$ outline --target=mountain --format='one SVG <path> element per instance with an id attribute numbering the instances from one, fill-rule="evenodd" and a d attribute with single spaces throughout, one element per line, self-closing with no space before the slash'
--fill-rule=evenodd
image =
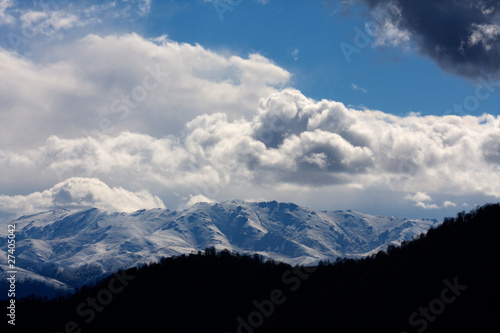
<path id="1" fill-rule="evenodd" d="M 211 249 L 200 253 L 164 258 L 159 262 L 115 273 L 93 286 L 85 287 L 69 297 L 50 300 L 32 298 L 16 301 L 16 328 L 20 332 L 184 332 L 230 333 L 333 332 L 399 332 L 403 333 L 428 332 L 499 332 L 500 291 L 497 285 L 500 280 L 500 271 L 497 267 L 500 244 L 497 239 L 500 232 L 500 204 L 480 207 L 468 214 L 462 213 L 408 242 L 360 259 L 339 259 L 332 263 L 322 263 L 317 266 L 295 266 L 264 260 L 258 256 L 243 255 Z M 0 307 L 8 306 L 5 301 L 0 301 Z"/>
<path id="2" fill-rule="evenodd" d="M 62 209 L 21 217 L 12 222 L 16 225 L 16 264 L 26 272 L 26 279 L 46 280 L 55 287 L 71 289 L 101 278 L 117 270 L 132 267 L 142 263 L 156 262 L 163 257 L 193 253 L 211 247 L 242 253 L 256 253 L 262 256 L 291 264 L 313 264 L 323 260 L 333 260 L 338 257 L 362 257 L 410 239 L 438 224 L 437 220 L 413 220 L 369 215 L 353 211 L 317 212 L 290 203 L 229 201 L 221 203 L 200 203 L 180 211 L 164 209 L 141 210 L 133 213 L 110 213 L 96 209 L 91 209 L 75 212 Z M 7 228 L 0 228 L 0 251 L 7 251 Z"/>

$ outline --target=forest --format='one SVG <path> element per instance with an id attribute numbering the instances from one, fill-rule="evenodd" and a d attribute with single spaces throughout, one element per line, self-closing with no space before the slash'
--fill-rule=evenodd
<path id="1" fill-rule="evenodd" d="M 307 267 L 293 266 L 265 259 L 258 255 L 245 255 L 212 248 L 196 253 L 163 259 L 159 262 L 115 273 L 95 284 L 80 288 L 76 293 L 52 298 L 31 296 L 16 300 L 16 332 L 218 332 L 222 333 L 299 332 L 492 332 L 500 329 L 500 294 L 497 286 L 500 276 L 498 269 L 500 208 L 500 204 L 489 204 L 444 220 L 441 225 L 399 246 L 389 246 L 386 250 L 362 259 L 339 258 L 333 262 L 321 262 L 316 266 Z M 5 309 L 8 304 L 2 301 L 1 306 Z"/>

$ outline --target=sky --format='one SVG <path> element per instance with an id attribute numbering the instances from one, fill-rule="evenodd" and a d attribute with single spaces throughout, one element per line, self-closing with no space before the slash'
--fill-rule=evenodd
<path id="1" fill-rule="evenodd" d="M 182 209 L 197 202 L 233 200 L 293 202 L 316 210 L 350 209 L 377 215 L 439 219 L 500 199 L 500 4 L 491 0 L 422 1 L 338 0 L 147 0 L 85 1 L 50 0 L 38 1 L 0 0 L 0 218 L 7 220 L 18 216 L 56 208 L 80 209 L 93 206 L 110 211 L 131 211 L 154 208 Z"/>

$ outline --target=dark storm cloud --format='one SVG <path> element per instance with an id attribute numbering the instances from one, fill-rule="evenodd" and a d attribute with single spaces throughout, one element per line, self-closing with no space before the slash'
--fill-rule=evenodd
<path id="1" fill-rule="evenodd" d="M 390 14 L 384 16 L 384 22 L 377 21 L 383 25 L 389 20 L 401 31 L 409 31 L 412 39 L 420 52 L 432 58 L 440 67 L 449 72 L 471 78 L 489 74 L 497 76 L 500 72 L 500 2 L 496 0 L 483 0 L 479 1 L 465 0 L 396 0 L 392 1 L 380 0 L 362 0 L 370 6 L 372 14 L 383 9 Z"/>

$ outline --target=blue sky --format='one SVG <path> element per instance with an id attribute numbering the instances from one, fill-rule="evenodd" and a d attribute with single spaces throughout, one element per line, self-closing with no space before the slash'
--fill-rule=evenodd
<path id="1" fill-rule="evenodd" d="M 456 103 L 461 104 L 466 96 L 473 94 L 477 81 L 458 77 L 444 72 L 430 59 L 420 56 L 414 50 L 386 46 L 357 48 L 361 53 L 353 53 L 349 63 L 340 47 L 343 42 L 355 46 L 356 27 L 366 33 L 365 23 L 373 21 L 364 6 L 353 6 L 351 15 L 344 14 L 337 3 L 318 0 L 269 1 L 264 6 L 256 1 L 238 1 L 236 6 L 188 1 L 183 9 L 173 9 L 179 2 L 152 3 L 152 16 L 144 22 L 143 33 L 151 37 L 166 34 L 174 40 L 201 44 L 215 50 L 228 50 L 242 56 L 252 52 L 258 52 L 294 74 L 293 86 L 315 99 L 334 99 L 358 107 L 366 107 L 400 115 L 418 111 L 424 115 L 442 115 Z M 485 113 L 496 114 L 500 113 L 500 94 L 496 95 L 479 104 L 471 113 L 480 114 Z M 294 50 L 299 51 L 296 56 L 291 55 Z M 353 83 L 362 90 L 353 89 Z"/>
<path id="2" fill-rule="evenodd" d="M 0 215 L 11 216 L 58 207 L 80 208 L 90 206 L 111 210 L 129 210 L 158 207 L 180 208 L 197 202 L 235 199 L 288 201 L 318 209 L 353 209 L 375 214 L 439 218 L 500 198 L 500 124 L 499 63 L 500 10 L 494 1 L 472 1 L 421 3 L 371 1 L 295 0 L 86 1 L 26 1 L 0 0 L 0 14 L 0 169 L 6 177 L 0 179 Z"/>
<path id="3" fill-rule="evenodd" d="M 91 31 L 101 33 L 119 33 L 136 32 L 145 37 L 153 38 L 164 35 L 175 41 L 202 45 L 213 50 L 244 56 L 257 51 L 293 74 L 292 85 L 308 96 L 319 100 L 324 98 L 338 100 L 348 105 L 380 110 L 399 115 L 404 115 L 410 112 L 419 112 L 424 115 L 443 115 L 456 104 L 463 104 L 465 98 L 473 94 L 479 80 L 460 77 L 444 72 L 430 59 L 417 53 L 413 47 L 369 46 L 356 47 L 357 28 L 366 33 L 366 24 L 375 20 L 363 4 L 352 5 L 348 14 L 343 12 L 340 4 L 334 1 L 316 0 L 269 1 L 264 4 L 254 0 L 242 0 L 205 2 L 201 0 L 182 1 L 152 1 L 147 14 L 140 15 L 139 3 L 115 2 L 116 6 L 106 11 L 111 12 L 132 6 L 126 19 L 120 18 L 107 20 L 65 33 L 74 36 L 83 36 Z M 500 113 L 500 94 L 496 93 L 471 110 L 464 109 L 464 113 L 479 115 L 483 113 L 496 114 Z M 71 5 L 62 0 L 52 2 L 59 8 L 77 11 L 91 6 L 92 2 L 84 1 Z M 44 8 L 44 2 L 18 2 L 19 8 Z M 343 42 L 359 50 L 347 59 L 341 48 Z M 13 48 L 7 37 L 1 42 L 6 49 Z M 23 43 L 19 45 L 21 51 L 30 52 L 30 46 Z M 3 28 L 5 37 L 10 31 L 8 26 Z M 375 37 L 366 34 L 373 43 Z M 43 43 L 56 42 L 43 39 Z M 17 31 L 18 36 L 22 36 L 22 31 Z"/>

